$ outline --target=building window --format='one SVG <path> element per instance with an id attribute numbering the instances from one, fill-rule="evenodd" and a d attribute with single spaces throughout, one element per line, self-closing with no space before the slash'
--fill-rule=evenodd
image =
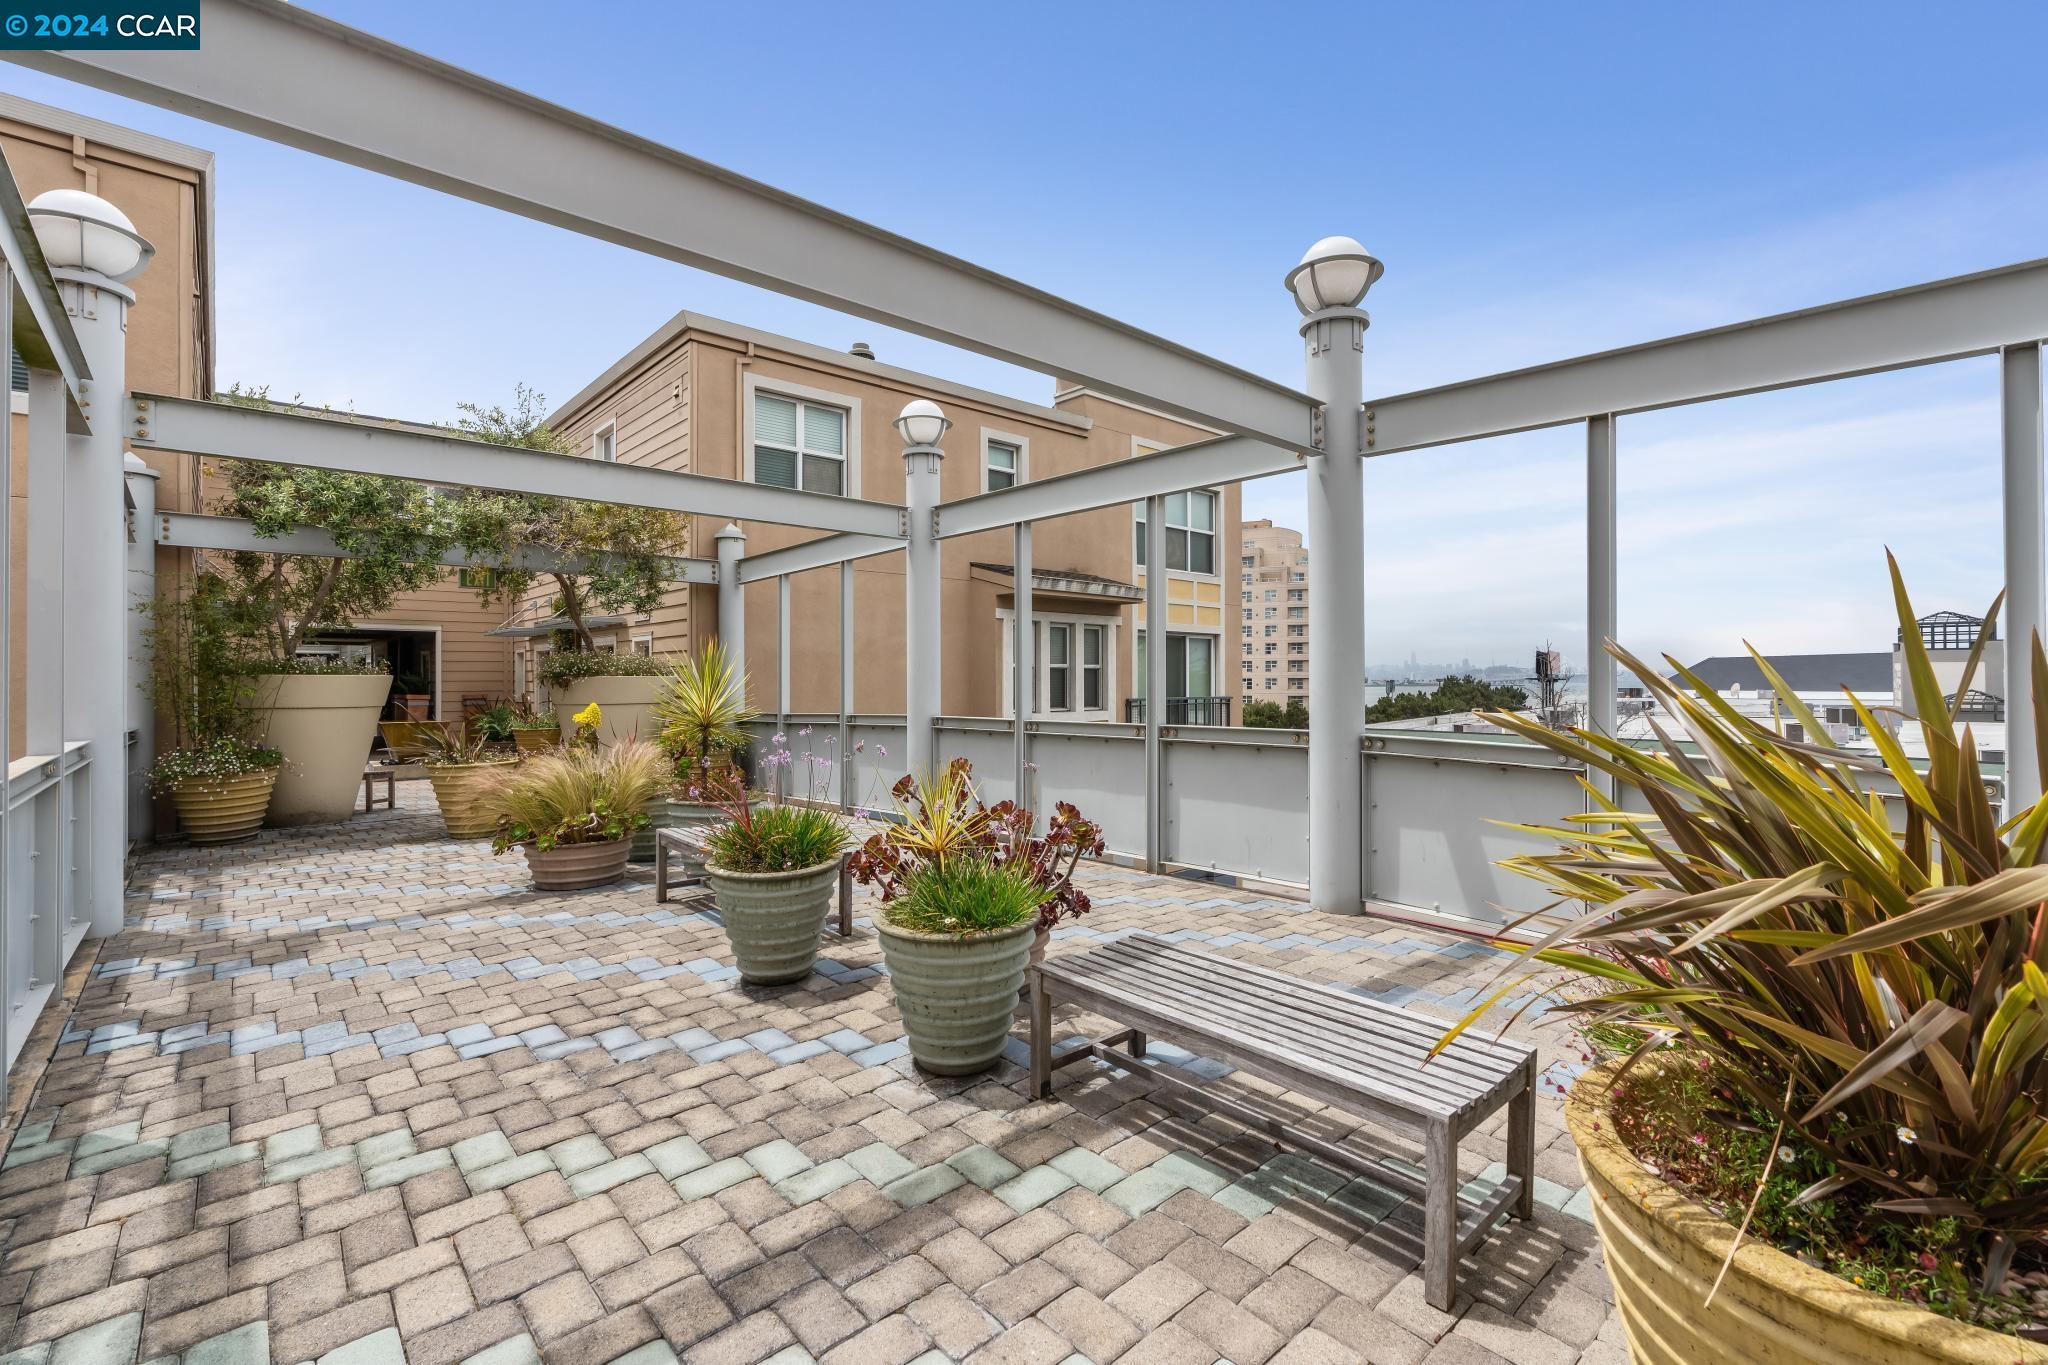
<path id="1" fill-rule="evenodd" d="M 1214 696 L 1214 672 L 1216 641 L 1212 636 L 1185 635 L 1169 632 L 1166 643 L 1167 669 L 1164 692 L 1168 699 Z M 1136 632 L 1135 650 L 1137 683 L 1135 696 L 1147 696 L 1147 658 L 1144 630 Z"/>
<path id="2" fill-rule="evenodd" d="M 1085 626 L 1081 628 L 1082 648 L 1081 666 L 1082 672 L 1082 710 L 1097 711 L 1105 707 L 1104 662 L 1104 628 L 1100 626 Z"/>
<path id="3" fill-rule="evenodd" d="M 990 438 L 984 442 L 984 491 L 997 491 L 1015 486 L 1022 476 L 1022 448 L 1020 443 Z"/>
<path id="4" fill-rule="evenodd" d="M 595 430 L 593 441 L 593 457 L 603 462 L 616 462 L 616 420 L 607 422 Z"/>
<path id="5" fill-rule="evenodd" d="M 1047 709 L 1051 711 L 1072 711 L 1071 676 L 1071 658 L 1070 654 L 1072 627 L 1064 624 L 1047 625 Z"/>
<path id="6" fill-rule="evenodd" d="M 840 408 L 759 392 L 755 394 L 753 463 L 755 483 L 841 495 L 846 489 L 847 410 Z"/>
<path id="7" fill-rule="evenodd" d="M 488 591 L 495 586 L 494 571 L 488 567 L 464 567 L 458 571 L 458 581 L 461 588 L 483 591 Z"/>
<path id="8" fill-rule="evenodd" d="M 653 653 L 653 637 L 649 635 L 636 635 L 631 638 L 631 654 L 640 657 L 651 657 Z"/>
<path id="9" fill-rule="evenodd" d="M 1211 490 L 1169 495 L 1165 500 L 1165 567 L 1169 570 L 1179 570 L 1202 574 L 1215 574 L 1215 536 L 1218 495 Z M 1145 521 L 1145 503 L 1135 504 L 1134 562 L 1139 567 L 1146 567 L 1147 541 Z"/>

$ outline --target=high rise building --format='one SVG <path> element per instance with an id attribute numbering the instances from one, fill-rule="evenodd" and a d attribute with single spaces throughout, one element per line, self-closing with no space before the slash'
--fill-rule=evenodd
<path id="1" fill-rule="evenodd" d="M 1308 555 L 1299 532 L 1262 518 L 1242 522 L 1240 552 L 1241 648 L 1241 693 L 1244 702 L 1269 701 L 1284 705 L 1290 700 L 1307 701 L 1309 669 Z"/>

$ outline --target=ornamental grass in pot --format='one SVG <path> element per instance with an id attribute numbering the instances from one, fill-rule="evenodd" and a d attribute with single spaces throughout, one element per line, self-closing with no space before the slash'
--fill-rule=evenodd
<path id="1" fill-rule="evenodd" d="M 1060 919 L 1086 913 L 1090 901 L 1072 879 L 1079 858 L 1102 852 L 1101 832 L 1069 803 L 1059 804 L 1044 836 L 1036 835 L 1034 814 L 1011 801 L 989 807 L 978 798 L 968 760 L 956 758 L 939 774 L 900 780 L 893 790 L 898 820 L 868 840 L 850 862 L 856 881 L 876 887 L 884 908 L 877 927 L 915 1062 L 927 1072 L 944 1075 L 974 1074 L 993 1065 L 1002 1052 L 1030 965 L 1041 960 L 1052 929 Z"/>
<path id="2" fill-rule="evenodd" d="M 661 677 L 651 715 L 658 727 L 657 742 L 674 762 L 674 779 L 669 789 L 649 804 L 651 827 L 636 838 L 633 857 L 642 860 L 654 857 L 654 829 L 713 824 L 721 817 L 712 780 L 732 770 L 734 753 L 750 740 L 745 725 L 757 715 L 747 698 L 744 679 L 722 643 L 712 638 L 688 658 L 672 665 Z"/>
<path id="3" fill-rule="evenodd" d="M 721 809 L 730 817 L 708 835 L 709 856 L 704 870 L 743 981 L 763 986 L 798 982 L 809 975 L 817 958 L 819 938 L 836 890 L 840 857 L 849 839 L 841 820 L 821 809 L 783 805 L 753 806 L 738 775 L 730 773 L 714 779 Z"/>
<path id="4" fill-rule="evenodd" d="M 1918 715 L 1849 698 L 1873 752 L 1844 749 L 1761 654 L 1755 657 L 1797 739 L 1737 710 L 1674 659 L 1670 676 L 1616 647 L 1611 651 L 1653 694 L 1657 746 L 1643 748 L 1583 730 L 1555 733 L 1518 714 L 1488 719 L 1617 780 L 1619 805 L 1589 788 L 1591 812 L 1554 827 L 1519 827 L 1558 844 L 1504 863 L 1554 890 L 1561 918 L 1530 944 L 1502 941 L 1536 968 L 1515 968 L 1445 1041 L 1548 967 L 1565 975 L 1549 989 L 1612 1059 L 1577 1082 L 1566 1105 L 1620 1309 L 1636 1360 L 2048 1361 L 2048 1032 L 2048 803 L 2000 816 L 1961 709 L 1998 618 L 1995 602 L 1958 681 L 1939 680 L 1895 562 L 1891 570 L 1906 682 Z M 2048 738 L 2048 658 L 2032 641 L 2034 734 Z"/>
<path id="5" fill-rule="evenodd" d="M 1019 865 L 1047 894 L 1040 904 L 1029 952 L 1029 965 L 1041 963 L 1054 928 L 1061 920 L 1076 918 L 1090 910 L 1090 900 L 1072 878 L 1080 858 L 1101 856 L 1105 846 L 1101 829 L 1069 802 L 1057 802 L 1041 836 L 1033 811 L 1009 800 L 988 807 L 977 795 L 970 760 L 955 757 L 941 774 L 920 779 L 906 774 L 891 791 L 899 819 L 888 828 L 870 837 L 850 862 L 858 883 L 875 886 L 884 905 L 891 903 L 919 870 L 957 854 L 972 854 L 997 865 Z"/>
<path id="6" fill-rule="evenodd" d="M 490 798 L 493 786 L 501 770 L 518 762 L 516 754 L 494 748 L 489 726 L 480 724 L 468 728 L 452 723 L 430 724 L 421 732 L 426 751 L 423 762 L 448 834 L 458 839 L 479 838 L 492 834 L 497 826 L 497 812 Z"/>
<path id="7" fill-rule="evenodd" d="M 537 755 L 498 771 L 487 798 L 498 825 L 492 848 L 501 854 L 516 846 L 525 854 L 536 889 L 551 891 L 576 890 L 617 880 L 624 875 L 633 833 L 645 820 L 644 807 L 663 783 L 663 758 L 650 744 L 631 741 L 604 748 L 587 747 Z"/>

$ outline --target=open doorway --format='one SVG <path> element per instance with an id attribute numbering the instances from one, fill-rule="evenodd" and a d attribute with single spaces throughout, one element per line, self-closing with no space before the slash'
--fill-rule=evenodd
<path id="1" fill-rule="evenodd" d="M 409 626 L 363 623 L 346 630 L 325 631 L 301 646 L 299 656 L 380 665 L 393 673 L 394 683 L 382 720 L 441 720 L 443 703 L 440 672 L 440 626 Z"/>

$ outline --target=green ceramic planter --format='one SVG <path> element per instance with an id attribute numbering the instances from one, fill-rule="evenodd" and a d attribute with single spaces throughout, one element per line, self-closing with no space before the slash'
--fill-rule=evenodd
<path id="1" fill-rule="evenodd" d="M 1035 919 L 994 934 L 962 936 L 925 934 L 903 930 L 878 917 L 877 923 L 882 949 L 915 1063 L 925 1072 L 947 1076 L 971 1075 L 991 1068 L 1000 1057 L 1010 1032 L 1036 930 Z"/>
<path id="2" fill-rule="evenodd" d="M 727 871 L 710 865 L 705 870 L 743 981 L 753 985 L 781 985 L 803 980 L 810 974 L 817 957 L 820 935 L 838 885 L 838 859 L 811 868 L 788 872 L 750 874 Z"/>
<path id="3" fill-rule="evenodd" d="M 718 823 L 725 817 L 715 806 L 662 795 L 650 802 L 644 810 L 652 823 L 634 834 L 631 857 L 634 862 L 653 861 L 655 850 L 654 833 L 658 828 L 699 826 Z M 684 859 L 684 875 L 701 876 L 701 865 L 693 867 Z"/>

